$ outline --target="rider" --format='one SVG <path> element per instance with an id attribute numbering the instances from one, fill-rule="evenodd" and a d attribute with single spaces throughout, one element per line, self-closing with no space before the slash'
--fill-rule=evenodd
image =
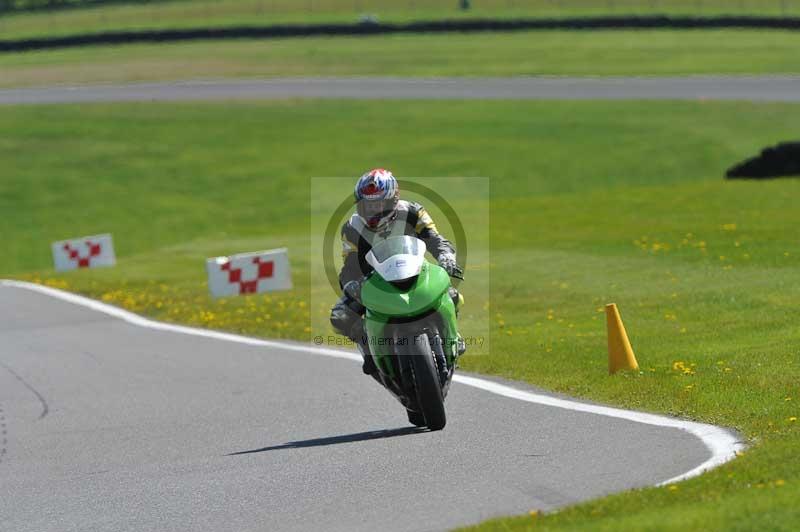
<path id="1" fill-rule="evenodd" d="M 377 370 L 371 356 L 367 356 L 368 344 L 363 327 L 364 306 L 360 302 L 361 285 L 364 279 L 373 269 L 366 260 L 366 255 L 377 241 L 393 236 L 415 236 L 425 242 L 427 249 L 436 259 L 439 265 L 452 277 L 463 278 L 463 272 L 456 262 L 455 250 L 452 244 L 439 233 L 431 217 L 420 204 L 399 199 L 399 190 L 397 181 L 390 171 L 383 169 L 374 169 L 361 176 L 355 186 L 356 213 L 341 228 L 343 267 L 339 275 L 339 283 L 343 293 L 331 310 L 330 321 L 336 331 L 365 347 L 364 373 L 373 374 Z M 449 294 L 457 306 L 461 299 L 456 289 L 451 286 Z"/>

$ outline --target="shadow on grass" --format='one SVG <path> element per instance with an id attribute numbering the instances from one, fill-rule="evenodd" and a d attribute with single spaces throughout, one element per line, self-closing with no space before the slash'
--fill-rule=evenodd
<path id="1" fill-rule="evenodd" d="M 311 439 L 289 442 L 284 444 L 230 453 L 225 456 L 232 456 L 288 449 L 294 449 L 341 444 L 403 436 L 427 432 L 427 429 L 414 427 L 402 427 L 402 428 L 378 430 L 335 436 Z"/>

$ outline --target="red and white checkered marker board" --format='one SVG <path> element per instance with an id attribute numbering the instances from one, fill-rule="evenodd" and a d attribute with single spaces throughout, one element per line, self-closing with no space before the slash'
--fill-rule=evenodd
<path id="1" fill-rule="evenodd" d="M 51 247 L 56 271 L 63 271 L 76 269 L 114 266 L 116 262 L 111 234 L 104 234 L 54 242 Z"/>
<path id="2" fill-rule="evenodd" d="M 287 249 L 282 248 L 273 250 L 250 253 L 239 254 L 228 257 L 207 258 L 206 265 L 209 289 L 213 297 L 223 297 L 292 289 L 292 284 Z"/>

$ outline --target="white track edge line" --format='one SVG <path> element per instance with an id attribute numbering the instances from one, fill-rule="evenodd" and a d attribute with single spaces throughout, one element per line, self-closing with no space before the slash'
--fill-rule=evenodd
<path id="1" fill-rule="evenodd" d="M 699 475 L 731 460 L 747 446 L 733 434 L 722 427 L 653 414 L 591 404 L 525 391 L 484 379 L 456 374 L 453 381 L 498 395 L 536 404 L 630 421 L 650 425 L 678 429 L 688 432 L 702 441 L 712 455 L 707 460 L 689 471 L 656 484 L 662 486 L 682 481 Z M 362 356 L 352 352 L 315 346 L 260 339 L 235 334 L 171 324 L 148 319 L 117 307 L 89 298 L 43 285 L 20 281 L 0 279 L 0 285 L 30 290 L 111 316 L 140 327 L 239 343 L 248 345 L 279 348 L 285 350 L 312 353 L 360 362 Z"/>

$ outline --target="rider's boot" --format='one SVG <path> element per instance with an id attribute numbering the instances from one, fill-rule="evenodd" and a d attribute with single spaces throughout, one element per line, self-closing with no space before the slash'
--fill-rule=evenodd
<path id="1" fill-rule="evenodd" d="M 460 294 L 456 288 L 451 286 L 449 289 L 449 295 L 453 301 L 456 313 L 456 316 L 458 316 L 461 305 L 463 305 L 464 301 L 463 295 Z M 466 350 L 466 344 L 463 338 L 459 332 L 457 339 L 456 345 L 457 349 L 457 357 L 463 355 Z"/>
<path id="2" fill-rule="evenodd" d="M 376 374 L 378 370 L 371 354 L 369 343 L 363 327 L 363 322 L 359 322 L 354 326 L 350 336 L 352 340 L 356 343 L 363 358 L 362 370 L 365 375 L 372 375 Z"/>
<path id="3" fill-rule="evenodd" d="M 362 366 L 362 370 L 364 374 L 369 375 L 375 374 L 378 370 L 373 358 L 370 352 L 368 344 L 367 346 L 362 346 L 361 352 L 364 359 Z"/>
<path id="4" fill-rule="evenodd" d="M 457 356 L 459 357 L 465 353 L 466 349 L 466 343 L 464 339 L 459 332 L 457 339 L 456 348 L 457 346 Z"/>

